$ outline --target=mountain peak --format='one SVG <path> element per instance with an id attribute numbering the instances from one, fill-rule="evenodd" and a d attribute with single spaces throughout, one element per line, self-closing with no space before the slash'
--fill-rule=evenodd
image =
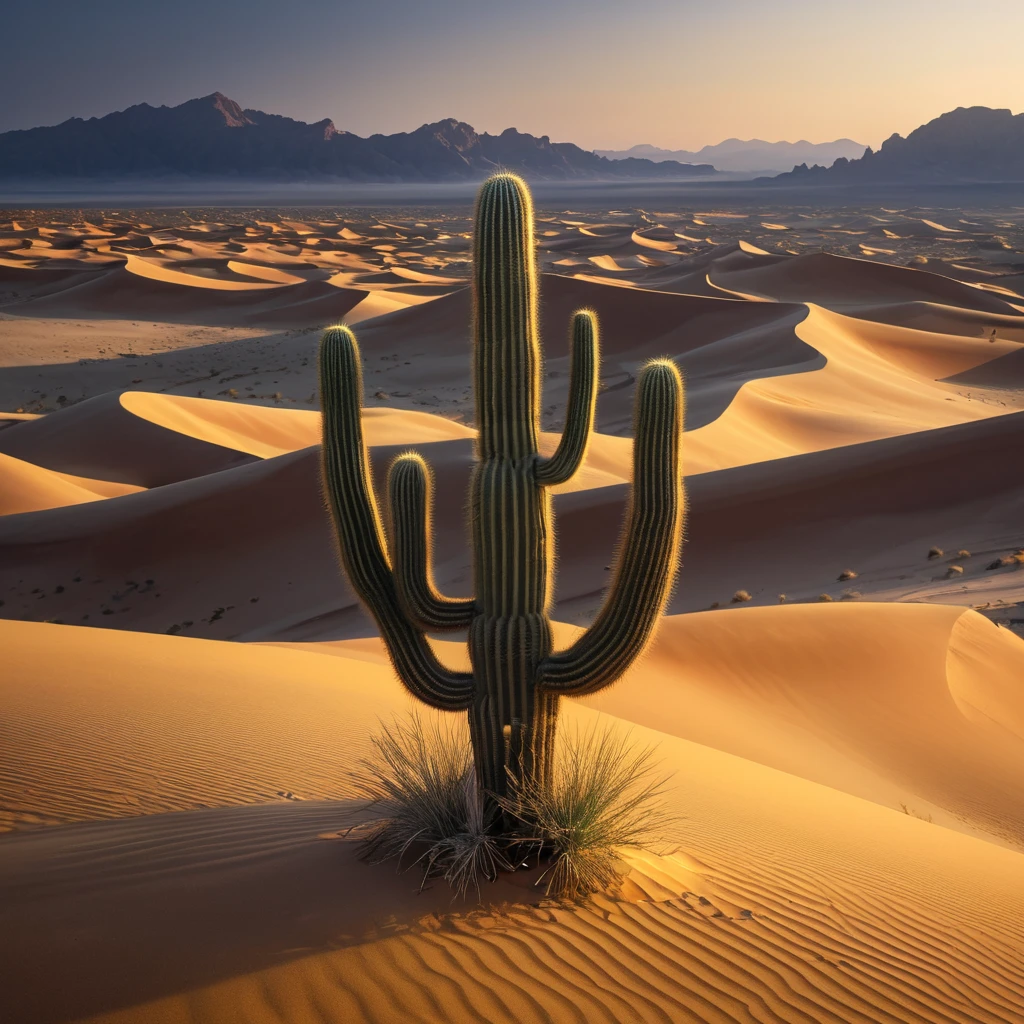
<path id="1" fill-rule="evenodd" d="M 253 123 L 246 115 L 238 103 L 218 91 L 202 98 L 199 102 L 204 103 L 212 102 L 212 106 L 222 116 L 227 127 L 243 127 Z"/>

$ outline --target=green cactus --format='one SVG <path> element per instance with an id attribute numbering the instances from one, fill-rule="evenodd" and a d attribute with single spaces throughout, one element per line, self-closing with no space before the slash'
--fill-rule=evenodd
<path id="1" fill-rule="evenodd" d="M 682 380 L 673 362 L 652 360 L 640 372 L 637 386 L 632 491 L 609 591 L 592 626 L 564 651 L 553 651 L 549 613 L 553 559 L 553 534 L 549 488 L 570 479 L 583 462 L 592 427 L 598 375 L 598 327 L 594 313 L 578 311 L 572 321 L 571 377 L 566 426 L 556 452 L 547 459 L 538 454 L 541 355 L 537 335 L 537 285 L 532 200 L 524 181 L 506 172 L 491 177 L 482 187 L 477 202 L 473 268 L 474 371 L 478 435 L 470 501 L 475 598 L 451 600 L 436 591 L 431 568 L 431 473 L 420 456 L 412 452 L 395 458 L 388 475 L 389 544 L 382 526 L 361 429 L 361 362 L 356 338 L 348 326 L 331 327 L 324 333 L 320 351 L 320 382 L 323 417 L 322 475 L 337 531 L 342 562 L 353 587 L 375 619 L 399 678 L 415 696 L 436 709 L 467 712 L 479 785 L 486 794 L 504 795 L 510 775 L 545 783 L 550 774 L 560 697 L 593 693 L 617 680 L 646 648 L 667 601 L 676 570 L 685 510 L 680 463 L 683 405 Z M 467 629 L 472 673 L 449 671 L 433 654 L 426 633 Z"/>

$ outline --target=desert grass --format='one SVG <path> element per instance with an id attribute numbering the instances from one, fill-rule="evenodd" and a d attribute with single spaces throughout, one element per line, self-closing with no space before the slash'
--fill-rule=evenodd
<path id="1" fill-rule="evenodd" d="M 1003 556 L 995 560 L 985 567 L 989 571 L 1012 566 L 1018 567 L 1024 563 L 1024 550 L 1018 550 L 1011 554 Z"/>
<path id="2" fill-rule="evenodd" d="M 598 728 L 563 735 L 559 741 L 552 779 L 546 785 L 536 780 L 520 782 L 511 774 L 509 794 L 490 802 L 478 791 L 468 736 L 463 724 L 441 718 L 426 720 L 415 711 L 405 718 L 386 723 L 372 740 L 372 753 L 361 761 L 353 782 L 365 802 L 358 821 L 346 831 L 360 841 L 362 858 L 372 863 L 394 860 L 400 870 L 417 867 L 422 871 L 421 888 L 432 878 L 443 877 L 458 898 L 525 864 L 539 864 L 543 869 L 536 883 L 553 898 L 576 899 L 613 886 L 626 870 L 622 849 L 653 849 L 675 824 L 664 808 L 662 798 L 669 779 L 658 772 L 653 748 L 637 746 L 629 736 Z"/>
<path id="3" fill-rule="evenodd" d="M 654 849 L 674 828 L 677 820 L 664 809 L 664 797 L 669 778 L 660 772 L 653 747 L 637 746 L 628 734 L 617 734 L 610 729 L 596 727 L 570 735 L 561 742 L 553 780 L 547 786 L 534 779 L 513 787 L 509 796 L 501 801 L 504 811 L 519 824 L 515 832 L 526 842 L 540 842 L 540 859 L 549 863 L 537 881 L 549 895 L 573 900 L 614 886 L 627 869 L 620 856 L 623 849 Z"/>
<path id="4" fill-rule="evenodd" d="M 750 601 L 752 599 L 752 595 L 748 591 L 740 589 L 736 591 L 731 599 L 731 603 L 741 603 Z"/>
<path id="5" fill-rule="evenodd" d="M 468 738 L 455 724 L 438 718 L 427 722 L 416 712 L 385 725 L 372 740 L 372 753 L 361 761 L 353 780 L 357 791 L 367 802 L 362 812 L 366 818 L 349 829 L 360 839 L 363 858 L 372 863 L 395 860 L 399 866 L 422 867 L 421 889 L 432 876 L 443 876 L 458 897 L 511 867 L 505 855 L 505 844 L 496 836 L 477 788 Z"/>

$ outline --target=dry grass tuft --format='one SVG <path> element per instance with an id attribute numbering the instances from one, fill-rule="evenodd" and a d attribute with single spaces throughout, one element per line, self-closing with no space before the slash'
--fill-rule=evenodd
<path id="1" fill-rule="evenodd" d="M 971 557 L 971 552 L 965 549 L 960 549 L 955 554 L 954 558 L 958 559 L 967 559 Z"/>
<path id="2" fill-rule="evenodd" d="M 861 598 L 862 596 L 861 592 L 849 589 L 843 592 L 840 599 L 844 601 L 849 600 L 856 600 Z"/>
<path id="3" fill-rule="evenodd" d="M 828 593 L 823 593 L 818 596 L 818 602 L 832 602 L 834 599 Z"/>
<path id="4" fill-rule="evenodd" d="M 842 582 L 857 578 L 859 573 L 851 569 L 846 569 L 841 572 L 837 578 L 838 582 Z"/>
<path id="5" fill-rule="evenodd" d="M 648 848 L 658 841 L 675 820 L 660 806 L 668 779 L 657 771 L 653 748 L 637 747 L 627 735 L 616 735 L 609 729 L 595 729 L 561 738 L 551 786 L 530 782 L 517 787 L 490 812 L 478 789 L 465 727 L 440 718 L 428 723 L 416 712 L 385 725 L 372 740 L 373 752 L 362 761 L 353 782 L 367 803 L 349 833 L 360 839 L 362 857 L 372 863 L 395 860 L 399 867 L 422 867 L 422 886 L 430 877 L 443 877 L 459 897 L 523 863 L 525 857 L 547 865 L 537 882 L 550 896 L 575 899 L 612 886 L 626 870 L 618 852 L 624 848 Z"/>
<path id="6" fill-rule="evenodd" d="M 993 570 L 1013 566 L 1019 566 L 1024 564 L 1024 550 L 1018 550 L 1012 554 L 1004 556 L 991 562 L 986 566 L 986 570 Z"/>
<path id="7" fill-rule="evenodd" d="M 423 867 L 423 885 L 431 876 L 444 876 L 457 895 L 465 896 L 471 886 L 479 890 L 481 880 L 494 880 L 500 870 L 510 870 L 503 842 L 492 833 L 493 820 L 484 820 L 484 804 L 477 790 L 468 738 L 449 723 L 436 720 L 428 724 L 414 711 L 406 720 L 397 719 L 372 739 L 373 752 L 363 760 L 353 780 L 357 790 L 369 802 L 363 812 L 371 816 L 350 829 L 361 841 L 363 858 L 373 863 L 395 859 L 400 869 L 406 856 L 414 856 L 410 865 Z"/>
<path id="8" fill-rule="evenodd" d="M 954 578 L 963 574 L 964 570 L 962 566 L 958 565 L 952 565 L 947 568 L 946 574 L 946 578 Z"/>
<path id="9" fill-rule="evenodd" d="M 785 603 L 787 599 L 787 595 L 783 593 L 778 595 L 778 603 Z"/>
<path id="10" fill-rule="evenodd" d="M 944 550 L 938 547 L 933 546 L 929 549 L 928 556 L 929 559 L 933 559 L 942 558 L 944 555 Z"/>
<path id="11" fill-rule="evenodd" d="M 614 886 L 626 870 L 618 852 L 625 848 L 642 849 L 655 845 L 676 822 L 661 805 L 668 779 L 659 773 L 652 748 L 635 746 L 629 735 L 615 735 L 610 728 L 593 728 L 574 734 L 561 742 L 552 784 L 549 788 L 534 782 L 523 785 L 501 802 L 504 810 L 522 824 L 518 836 L 526 843 L 539 842 L 550 863 L 538 880 L 548 895 L 574 899 Z"/>
<path id="12" fill-rule="evenodd" d="M 731 599 L 731 603 L 741 603 L 749 601 L 753 598 L 747 590 L 737 590 Z"/>

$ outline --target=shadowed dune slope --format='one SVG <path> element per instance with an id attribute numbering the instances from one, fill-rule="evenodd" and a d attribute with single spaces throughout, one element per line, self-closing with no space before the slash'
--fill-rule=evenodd
<path id="1" fill-rule="evenodd" d="M 137 415 L 131 409 L 132 404 L 165 400 L 167 396 L 142 396 L 133 399 L 132 393 L 119 394 L 111 392 L 29 422 L 0 430 L 0 452 L 54 471 L 111 480 L 144 487 L 156 487 L 251 462 L 254 457 L 245 452 L 208 442 L 203 436 L 210 431 L 198 430 L 196 436 L 165 428 L 163 424 Z M 223 415 L 231 415 L 226 407 Z"/>
<path id="2" fill-rule="evenodd" d="M 1 623 L 15 673 L 3 680 L 3 791 L 21 793 L 21 806 L 6 809 L 12 824 L 129 817 L 26 832 L 0 842 L 0 953 L 12 976 L 3 993 L 9 1021 L 57 1021 L 99 1012 L 108 1020 L 215 1021 L 235 1014 L 256 1021 L 317 1015 L 320 1020 L 589 1021 L 1007 1021 L 1024 996 L 1021 962 L 1024 860 L 1019 854 L 675 735 L 632 726 L 676 774 L 669 799 L 681 817 L 675 853 L 629 858 L 632 870 L 621 895 L 577 907 L 514 907 L 497 916 L 488 908 L 527 893 L 505 885 L 486 890 L 481 911 L 460 914 L 440 888 L 417 898 L 415 878 L 359 864 L 347 843 L 316 838 L 338 828 L 343 806 L 304 801 L 344 794 L 346 767 L 362 748 L 372 715 L 404 709 L 408 700 L 383 667 L 365 659 L 262 646 L 256 647 L 27 623 Z M 817 665 L 835 634 L 798 625 L 792 638 L 797 673 L 785 683 L 769 657 L 766 679 L 738 653 L 712 628 L 706 645 L 687 653 L 695 678 L 679 685 L 697 703 L 700 662 L 724 672 L 720 688 L 739 705 L 761 699 L 782 720 L 802 691 L 803 708 L 779 744 L 874 764 L 868 716 L 816 715 Z M 969 620 L 962 638 L 946 609 L 906 609 L 921 619 L 903 624 L 932 658 L 957 650 L 953 681 L 959 707 L 977 706 L 1007 725 L 1023 714 L 1018 695 L 1005 685 L 985 694 L 971 659 L 986 641 Z M 944 724 L 922 716 L 902 722 L 903 736 L 935 767 L 951 737 Z M 755 611 L 738 613 L 770 651 L 781 643 L 775 626 Z M 588 727 L 596 713 L 569 701 L 564 728 Z M 864 674 L 905 671 L 897 655 L 883 665 L 870 654 L 859 663 Z M 814 610 L 864 622 L 872 608 Z M 64 965 L 60 986 L 41 984 L 56 956 Z M 992 782 L 983 773 L 962 779 L 984 796 Z M 1019 672 L 1020 652 L 1005 650 L 997 662 Z M 732 739 L 762 728 L 749 714 Z M 650 685 L 665 687 L 654 652 Z M 58 735 L 66 753 L 58 763 L 49 754 Z M 169 817 L 144 812 L 209 806 Z M 710 721 L 719 721 L 712 698 L 704 698 Z M 729 624 L 731 612 L 699 618 Z M 1002 796 L 1019 801 L 1010 778 Z M 893 764 L 892 787 L 906 785 Z M 880 693 L 879 679 L 857 679 Z"/>
<path id="3" fill-rule="evenodd" d="M 758 602 L 842 595 L 836 576 L 849 566 L 861 573 L 855 584 L 860 593 L 896 597 L 951 593 L 953 603 L 965 603 L 962 587 L 1024 587 L 1024 572 L 985 573 L 991 554 L 1020 546 L 1024 488 L 1008 468 L 1024 449 L 1024 415 L 1019 413 L 688 477 L 690 516 L 683 574 L 671 607 L 677 611 L 701 609 L 746 588 Z M 337 569 L 330 529 L 320 493 L 316 448 L 308 448 L 124 497 L 0 519 L 0 585 L 5 615 L 163 632 L 176 625 L 191 635 L 241 639 L 319 639 L 366 635 L 370 627 Z M 629 466 L 628 440 L 609 438 L 598 444 L 579 488 L 555 497 L 559 569 L 556 579 L 558 615 L 576 621 L 588 620 L 598 607 L 622 520 Z M 435 471 L 435 574 L 440 585 L 453 596 L 468 594 L 471 579 L 464 508 L 472 459 L 471 437 L 417 444 Z M 974 552 L 961 579 L 946 581 L 947 562 L 932 563 L 925 555 L 932 544 Z M 383 493 L 383 472 L 389 460 L 409 442 L 372 448 L 379 493 Z M 383 413 L 367 420 L 392 430 L 421 428 L 418 419 Z M 441 420 L 438 428 L 458 433 L 466 428 Z M 46 420 L 14 428 L 31 430 Z M 130 588 L 148 578 L 153 586 Z M 166 430 L 167 438 L 191 439 Z"/>
<path id="4" fill-rule="evenodd" d="M 1016 315 L 1019 311 L 1000 297 L 963 283 L 930 272 L 819 252 L 748 269 L 710 273 L 709 281 L 727 293 L 784 302 L 812 302 L 829 308 L 838 309 L 863 303 L 873 307 L 882 302 L 904 303 L 914 301 L 923 301 L 1005 315 Z"/>
<path id="5" fill-rule="evenodd" d="M 185 323 L 286 324 L 305 325 L 341 319 L 369 294 L 365 290 L 340 288 L 323 281 L 306 281 L 290 285 L 255 283 L 242 286 L 196 277 L 186 282 L 187 275 L 136 260 L 132 269 L 121 264 L 58 282 L 63 287 L 46 289 L 5 309 L 20 316 L 85 318 L 92 317 L 135 317 Z M 142 265 L 150 272 L 145 276 L 135 271 Z"/>

